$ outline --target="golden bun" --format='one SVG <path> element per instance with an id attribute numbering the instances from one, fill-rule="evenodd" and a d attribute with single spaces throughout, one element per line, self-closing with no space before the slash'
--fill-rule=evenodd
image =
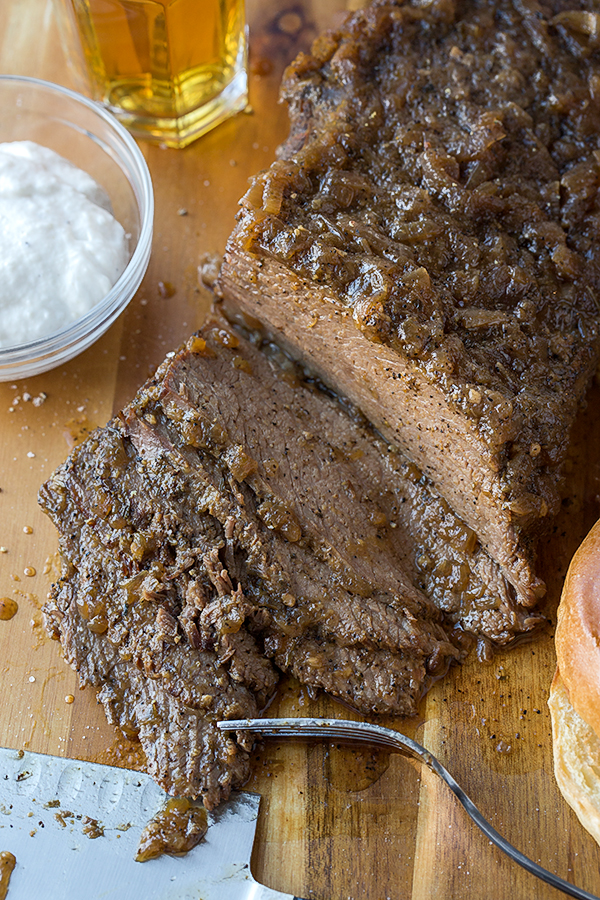
<path id="1" fill-rule="evenodd" d="M 568 692 L 557 670 L 550 689 L 549 702 L 552 724 L 554 772 L 559 789 L 567 802 L 575 812 L 583 826 L 600 845 L 600 739 L 596 733 L 575 710 L 570 701 Z"/>
<path id="2" fill-rule="evenodd" d="M 592 529 L 574 555 L 568 570 L 559 604 L 555 637 L 557 660 L 557 670 L 550 689 L 549 704 L 552 722 L 554 763 L 555 776 L 560 790 L 584 826 L 600 845 L 600 520 Z"/>

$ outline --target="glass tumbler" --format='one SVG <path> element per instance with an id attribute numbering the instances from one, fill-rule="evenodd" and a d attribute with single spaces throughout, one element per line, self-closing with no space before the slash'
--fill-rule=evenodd
<path id="1" fill-rule="evenodd" d="M 61 0 L 67 15 L 61 21 L 64 42 L 82 89 L 109 108 L 134 136 L 178 148 L 185 146 L 248 104 L 246 63 L 247 47 L 244 0 Z"/>

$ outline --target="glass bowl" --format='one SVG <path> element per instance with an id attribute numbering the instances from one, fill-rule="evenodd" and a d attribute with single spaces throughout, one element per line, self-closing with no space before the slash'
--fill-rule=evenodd
<path id="1" fill-rule="evenodd" d="M 126 307 L 136 292 L 146 271 L 151 253 L 154 207 L 153 187 L 145 160 L 137 144 L 120 123 L 100 105 L 64 87 L 34 78 L 0 75 L 0 142 L 30 140 L 50 148 L 92 176 L 106 191 L 111 201 L 113 214 L 123 227 L 129 238 L 129 261 L 124 271 L 105 297 L 80 318 L 60 329 L 35 340 L 0 349 L 0 382 L 36 375 L 64 363 L 89 347 L 104 333 Z"/>

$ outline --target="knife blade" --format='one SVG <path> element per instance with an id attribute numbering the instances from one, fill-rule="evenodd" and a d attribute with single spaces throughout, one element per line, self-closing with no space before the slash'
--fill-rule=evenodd
<path id="1" fill-rule="evenodd" d="M 35 753 L 0 748 L 0 851 L 10 851 L 17 859 L 9 882 L 7 900 L 83 900 L 233 900 L 300 900 L 292 895 L 273 890 L 254 880 L 250 868 L 261 795 L 241 791 L 208 815 L 209 827 L 205 839 L 183 857 L 164 856 L 141 863 L 134 861 L 142 830 L 170 798 L 147 774 L 120 768 Z M 98 824 L 90 830 L 88 819 Z"/>

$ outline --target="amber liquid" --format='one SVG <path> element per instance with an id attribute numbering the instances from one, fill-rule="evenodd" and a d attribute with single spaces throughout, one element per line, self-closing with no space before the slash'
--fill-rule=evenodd
<path id="1" fill-rule="evenodd" d="M 93 96 L 108 105 L 133 132 L 176 146 L 182 146 L 246 104 L 244 0 L 71 0 L 70 5 L 78 31 Z"/>

